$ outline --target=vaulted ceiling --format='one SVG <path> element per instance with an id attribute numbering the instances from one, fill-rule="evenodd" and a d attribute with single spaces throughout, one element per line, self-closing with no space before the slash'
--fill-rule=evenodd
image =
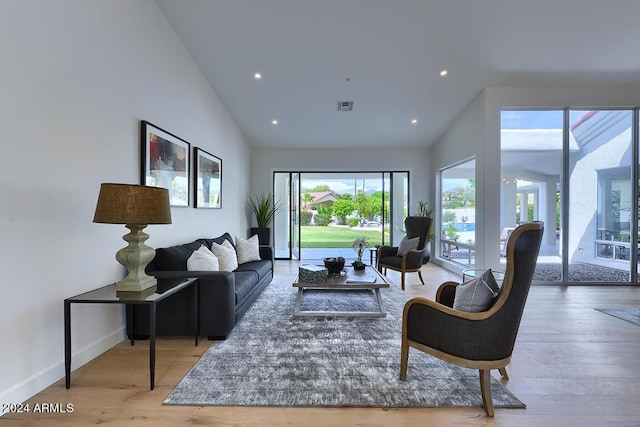
<path id="1" fill-rule="evenodd" d="M 640 84 L 640 56 L 637 49 L 640 38 L 640 0 L 629 0 L 379 0 L 155 0 L 251 146 L 289 148 L 396 148 L 429 146 L 437 140 L 469 102 L 486 86 L 587 86 Z M 337 101 L 353 101 L 353 111 L 338 112 Z"/>

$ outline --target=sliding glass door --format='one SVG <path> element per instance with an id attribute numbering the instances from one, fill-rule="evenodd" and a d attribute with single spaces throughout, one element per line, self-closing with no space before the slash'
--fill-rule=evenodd
<path id="1" fill-rule="evenodd" d="M 631 176 L 632 152 L 632 126 L 633 112 L 629 110 L 569 110 L 569 131 L 573 148 L 569 154 L 569 206 L 568 241 L 569 281 L 594 282 L 630 282 L 631 257 L 637 250 L 637 239 L 631 239 L 631 225 L 633 221 L 633 192 Z"/>
<path id="2" fill-rule="evenodd" d="M 373 262 L 375 246 L 392 242 L 398 243 L 404 234 L 404 221 L 408 207 L 409 173 L 405 171 L 395 172 L 274 172 L 274 195 L 286 208 L 278 213 L 274 222 L 275 256 L 280 259 L 302 259 L 317 260 L 329 256 L 342 256 L 347 259 L 356 257 L 351 244 L 356 237 L 367 237 L 371 250 L 369 261 Z"/>
<path id="3" fill-rule="evenodd" d="M 534 279 L 538 282 L 569 283 L 631 283 L 633 266 L 637 264 L 638 239 L 637 234 L 638 203 L 634 201 L 638 196 L 633 185 L 634 111 L 622 109 L 567 109 L 557 110 L 503 110 L 501 117 L 501 154 L 502 172 L 501 195 L 501 224 L 505 238 L 509 230 L 521 223 L 536 220 L 545 221 L 545 232 Z"/>
<path id="4" fill-rule="evenodd" d="M 290 220 L 291 247 L 291 257 L 295 259 L 301 259 L 300 226 L 300 173 L 291 173 L 291 196 L 289 200 Z"/>
<path id="5" fill-rule="evenodd" d="M 409 172 L 384 173 L 385 179 L 384 178 L 385 188 L 390 189 L 389 193 L 389 212 L 386 212 L 385 221 L 389 230 L 388 238 L 385 243 L 389 244 L 397 247 L 405 234 L 404 225 L 404 220 L 409 214 Z"/>
<path id="6" fill-rule="evenodd" d="M 502 111 L 501 118 L 501 226 L 500 244 L 501 262 L 505 261 L 505 244 L 511 230 L 523 223 L 537 220 L 545 222 L 545 230 L 539 255 L 536 273 L 536 280 L 550 282 L 562 282 L 563 276 L 561 227 L 562 219 L 560 212 L 562 199 L 564 192 L 562 184 L 563 168 L 564 110 L 518 110 L 516 111 Z M 568 150 L 574 151 L 573 144 Z"/>
<path id="7" fill-rule="evenodd" d="M 273 232 L 274 238 L 274 254 L 275 258 L 285 258 L 287 259 L 292 257 L 292 249 L 296 240 L 291 231 L 296 229 L 292 225 L 295 215 L 291 208 L 292 188 L 292 174 L 288 172 L 286 173 L 275 173 L 273 178 L 274 200 L 283 207 L 274 216 L 273 224 L 274 228 Z"/>

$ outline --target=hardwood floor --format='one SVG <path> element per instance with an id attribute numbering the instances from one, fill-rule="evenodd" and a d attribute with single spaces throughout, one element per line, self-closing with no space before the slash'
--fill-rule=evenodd
<path id="1" fill-rule="evenodd" d="M 158 340 L 155 391 L 148 390 L 148 342 L 140 341 L 132 348 L 126 340 L 72 373 L 72 387 L 66 391 L 63 378 L 27 401 L 32 406 L 44 403 L 73 405 L 72 413 L 9 413 L 0 418 L 1 426 L 88 425 L 92 424 L 165 426 L 182 425 L 241 426 L 422 426 L 428 425 L 501 426 L 640 426 L 640 327 L 594 310 L 594 308 L 640 307 L 640 287 L 583 286 L 567 287 L 536 285 L 531 289 L 509 371 L 510 379 L 505 385 L 527 404 L 527 409 L 495 409 L 495 419 L 487 418 L 481 408 L 423 409 L 305 408 L 266 408 L 162 406 L 163 400 L 213 342 L 205 340 L 196 348 L 191 338 Z M 458 276 L 429 263 L 423 270 L 426 286 L 421 286 L 416 273 L 407 276 L 407 295 L 433 298 L 438 285 L 444 280 L 460 280 Z M 275 274 L 295 273 L 298 268 L 295 262 L 277 261 Z M 389 270 L 390 280 L 399 287 L 400 275 Z"/>

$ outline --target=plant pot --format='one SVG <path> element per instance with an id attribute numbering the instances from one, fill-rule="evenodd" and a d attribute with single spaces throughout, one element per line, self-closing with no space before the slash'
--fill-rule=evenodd
<path id="1" fill-rule="evenodd" d="M 352 265 L 354 269 L 354 270 L 358 271 L 361 270 L 365 270 L 366 266 L 367 265 L 361 262 L 360 263 L 356 262 L 353 262 Z"/>
<path id="2" fill-rule="evenodd" d="M 258 235 L 259 245 L 268 246 L 270 245 L 270 238 L 271 234 L 270 232 L 270 228 L 251 227 L 251 235 Z"/>

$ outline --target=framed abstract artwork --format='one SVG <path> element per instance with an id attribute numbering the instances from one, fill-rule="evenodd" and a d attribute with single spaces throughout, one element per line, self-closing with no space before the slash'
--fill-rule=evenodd
<path id="1" fill-rule="evenodd" d="M 221 209 L 222 160 L 219 158 L 197 147 L 194 150 L 194 180 L 196 189 L 194 193 L 194 206 L 197 208 L 206 208 Z"/>
<path id="2" fill-rule="evenodd" d="M 190 144 L 186 141 L 146 121 L 142 121 L 141 131 L 142 149 L 142 170 L 141 181 L 143 185 L 167 188 L 169 192 L 171 206 L 178 206 L 185 207 L 189 206 L 190 172 Z"/>

